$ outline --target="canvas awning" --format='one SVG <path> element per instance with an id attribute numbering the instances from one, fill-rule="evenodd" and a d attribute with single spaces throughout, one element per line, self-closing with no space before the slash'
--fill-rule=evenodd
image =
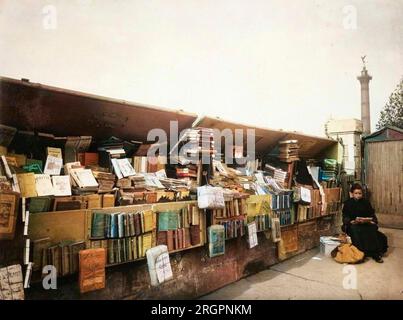
<path id="1" fill-rule="evenodd" d="M 338 143 L 334 140 L 304 134 L 297 132 L 293 132 L 257 127 L 250 125 L 242 124 L 224 120 L 220 118 L 215 118 L 206 116 L 195 121 L 194 126 L 213 128 L 215 128 L 220 130 L 229 129 L 235 132 L 235 129 L 239 129 L 243 130 L 244 137 L 246 137 L 246 129 L 255 129 L 255 150 L 257 154 L 264 154 L 270 152 L 277 144 L 281 140 L 286 140 L 297 139 L 300 146 L 299 154 L 303 157 L 309 158 L 313 158 L 329 147 Z"/>
<path id="2" fill-rule="evenodd" d="M 15 127 L 20 130 L 25 130 L 49 133 L 59 136 L 75 135 L 87 135 L 102 139 L 114 136 L 124 139 L 146 141 L 148 131 L 154 128 L 160 128 L 169 133 L 170 120 L 177 120 L 179 130 L 188 129 L 197 118 L 196 114 L 150 106 L 64 89 L 10 78 L 0 77 L 0 123 Z"/>

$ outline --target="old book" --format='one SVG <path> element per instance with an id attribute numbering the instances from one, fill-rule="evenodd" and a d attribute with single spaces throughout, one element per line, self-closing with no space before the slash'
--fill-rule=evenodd
<path id="1" fill-rule="evenodd" d="M 27 161 L 27 156 L 24 154 L 20 154 L 8 153 L 7 157 L 11 157 L 15 158 L 17 166 L 18 167 L 22 167 L 26 165 Z"/>
<path id="2" fill-rule="evenodd" d="M 157 245 L 167 245 L 168 243 L 168 236 L 167 231 L 160 231 L 158 232 L 157 233 Z"/>
<path id="3" fill-rule="evenodd" d="M 0 176 L 0 192 L 3 191 L 13 191 L 12 186 L 12 184 L 8 180 L 6 176 Z"/>
<path id="4" fill-rule="evenodd" d="M 167 243 L 168 249 L 169 251 L 173 251 L 174 249 L 174 241 L 173 230 L 164 231 L 167 233 Z"/>
<path id="5" fill-rule="evenodd" d="M 43 173 L 41 168 L 38 163 L 34 163 L 32 164 L 26 165 L 22 167 L 25 173 L 26 172 L 31 172 L 37 174 L 41 174 Z"/>
<path id="6" fill-rule="evenodd" d="M 8 177 L 6 178 L 11 179 L 13 174 L 13 172 L 12 172 L 5 156 L 3 154 L 1 157 L 1 164 L 4 169 L 4 174 Z"/>
<path id="7" fill-rule="evenodd" d="M 86 169 L 81 168 L 77 169 L 72 169 L 70 170 L 70 174 L 75 182 L 77 183 L 78 187 L 82 188 L 93 187 L 98 187 L 98 184 L 92 173 L 92 169 Z"/>
<path id="8" fill-rule="evenodd" d="M 83 293 L 96 290 L 105 288 L 105 268 L 106 262 L 105 257 L 106 257 L 104 248 L 97 249 L 91 249 L 83 250 L 79 252 L 79 282 L 80 292 Z"/>
<path id="9" fill-rule="evenodd" d="M 190 231 L 189 229 L 190 235 L 190 241 L 192 246 L 199 245 L 201 241 L 200 236 L 200 226 L 198 225 L 194 225 L 190 226 Z"/>
<path id="10" fill-rule="evenodd" d="M 0 269 L 0 286 L 2 294 L 4 300 L 24 300 L 24 288 L 22 270 L 21 265 L 13 265 L 6 267 Z"/>
<path id="11" fill-rule="evenodd" d="M 52 176 L 52 180 L 54 193 L 55 196 L 71 196 L 72 192 L 71 191 L 70 177 L 66 175 L 62 176 Z"/>
<path id="12" fill-rule="evenodd" d="M 34 197 L 29 199 L 29 211 L 30 213 L 49 212 L 51 209 L 52 197 Z"/>
<path id="13" fill-rule="evenodd" d="M 84 166 L 98 165 L 99 161 L 99 158 L 98 153 L 94 153 L 87 152 L 83 153 L 78 153 L 78 158 L 81 164 Z"/>
<path id="14" fill-rule="evenodd" d="M 103 238 L 105 234 L 106 224 L 106 219 L 105 219 L 107 214 L 99 212 L 93 212 L 92 218 L 91 233 L 91 237 L 94 238 Z"/>
<path id="15" fill-rule="evenodd" d="M 61 271 L 61 275 L 64 276 L 71 274 L 70 265 L 70 244 L 74 243 L 72 242 L 74 241 L 64 241 L 59 244 L 61 257 L 61 266 L 62 270 Z"/>
<path id="16" fill-rule="evenodd" d="M 17 174 L 18 183 L 20 188 L 21 196 L 27 198 L 34 197 L 38 196 L 37 195 L 35 180 L 35 174 L 33 173 L 19 173 L 21 174 Z"/>
<path id="17" fill-rule="evenodd" d="M 7 239 L 9 240 L 14 239 L 15 230 L 17 218 L 18 208 L 19 194 L 12 192 L 1 192 L 0 195 L 0 239 Z"/>
<path id="18" fill-rule="evenodd" d="M 38 197 L 39 196 L 45 196 L 54 195 L 54 191 L 51 176 L 47 174 L 35 174 L 35 184 Z"/>
<path id="19" fill-rule="evenodd" d="M 218 255 L 221 255 L 225 253 L 225 233 L 224 226 L 222 225 L 213 225 L 209 227 L 208 227 L 209 249 L 209 255 L 210 257 L 214 257 Z"/>
<path id="20" fill-rule="evenodd" d="M 183 235 L 184 237 L 183 231 L 184 229 L 182 228 L 177 230 L 177 234 L 178 242 L 177 240 L 178 245 L 178 249 L 182 249 L 184 247 L 183 243 L 184 239 Z"/>
<path id="21" fill-rule="evenodd" d="M 68 245 L 70 246 L 69 247 L 70 257 L 70 262 L 69 269 L 71 274 L 77 273 L 79 270 L 79 252 L 86 249 L 86 246 L 84 241 L 79 241 Z"/>
<path id="22" fill-rule="evenodd" d="M 141 236 L 142 238 L 142 253 L 141 257 L 144 257 L 146 254 L 147 250 L 151 248 L 152 246 L 152 233 L 146 233 Z"/>
<path id="23" fill-rule="evenodd" d="M 174 212 L 168 212 L 159 212 L 158 215 L 158 229 L 159 231 L 176 230 L 178 227 L 178 213 Z"/>
<path id="24" fill-rule="evenodd" d="M 61 170 L 63 166 L 63 159 L 49 155 L 48 154 L 45 166 L 44 171 L 45 174 L 54 175 L 60 175 Z"/>
<path id="25" fill-rule="evenodd" d="M 191 246 L 192 246 L 191 239 L 190 231 L 190 227 L 188 228 L 184 228 L 184 247 L 187 248 Z"/>
<path id="26" fill-rule="evenodd" d="M 89 195 L 85 196 L 85 199 L 87 203 L 87 209 L 100 208 L 102 207 L 102 196 L 97 194 L 92 194 L 94 195 Z"/>
<path id="27" fill-rule="evenodd" d="M 59 199 L 55 199 L 54 202 L 54 211 L 63 211 L 74 210 L 85 209 L 85 204 L 83 204 L 83 202 L 79 200 L 71 200 Z"/>
<path id="28" fill-rule="evenodd" d="M 37 271 L 42 269 L 43 265 L 42 264 L 43 259 L 43 255 L 47 248 L 50 247 L 51 243 L 51 239 L 48 237 L 44 238 L 35 240 L 32 241 L 33 247 L 33 271 Z"/>
<path id="29" fill-rule="evenodd" d="M 151 231 L 155 228 L 154 223 L 154 212 L 151 210 L 145 210 L 147 211 L 143 211 L 144 221 L 144 230 L 142 231 L 146 232 Z"/>
<path id="30" fill-rule="evenodd" d="M 191 220 L 192 225 L 199 225 L 200 223 L 200 212 L 197 206 L 193 206 L 191 207 L 192 211 L 192 222 Z"/>
<path id="31" fill-rule="evenodd" d="M 102 207 L 106 208 L 107 207 L 114 207 L 115 203 L 115 195 L 113 194 L 103 194 L 102 197 Z"/>
<path id="32" fill-rule="evenodd" d="M 128 178 L 121 178 L 123 179 L 118 179 L 117 183 L 116 184 L 117 187 L 122 188 L 131 188 L 132 184 L 131 180 Z"/>
<path id="33" fill-rule="evenodd" d="M 47 152 L 48 157 L 50 154 L 50 156 L 62 159 L 62 150 L 59 148 L 49 147 L 48 146 L 46 150 Z"/>

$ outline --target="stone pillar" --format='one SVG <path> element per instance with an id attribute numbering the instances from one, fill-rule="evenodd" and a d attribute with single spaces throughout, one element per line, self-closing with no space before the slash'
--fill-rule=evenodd
<path id="1" fill-rule="evenodd" d="M 361 119 L 363 123 L 363 134 L 366 135 L 371 133 L 370 114 L 369 88 L 369 82 L 372 78 L 368 73 L 366 68 L 364 64 L 363 70 L 361 71 L 361 75 L 356 78 L 360 81 L 361 87 Z"/>

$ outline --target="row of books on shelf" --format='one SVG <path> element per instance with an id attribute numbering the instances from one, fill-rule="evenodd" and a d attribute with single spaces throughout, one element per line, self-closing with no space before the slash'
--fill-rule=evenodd
<path id="1" fill-rule="evenodd" d="M 139 259 L 144 258 L 147 250 L 155 246 L 156 244 L 156 237 L 154 232 L 149 232 L 136 236 L 132 236 L 124 238 L 116 239 L 92 240 L 90 244 L 91 248 L 103 248 L 106 250 L 107 258 L 107 265 L 115 264 L 127 262 Z"/>
<path id="2" fill-rule="evenodd" d="M 168 251 L 172 251 L 184 249 L 194 246 L 201 245 L 200 229 L 200 225 L 192 225 L 185 228 L 179 228 L 174 230 L 160 231 L 157 232 L 157 245 L 165 245 L 168 247 Z"/>
<path id="3" fill-rule="evenodd" d="M 151 210 L 147 210 L 143 211 L 126 213 L 128 212 L 114 212 L 110 213 L 93 211 L 92 215 L 91 238 L 119 238 L 136 236 L 151 231 L 155 228 L 155 213 Z"/>
<path id="4" fill-rule="evenodd" d="M 197 206 L 196 204 L 189 204 L 182 208 L 177 210 L 167 211 L 158 212 L 157 216 L 158 222 L 158 231 L 165 231 L 174 230 L 182 228 L 188 228 L 192 225 L 200 225 L 201 214 L 201 210 Z"/>
<path id="5" fill-rule="evenodd" d="M 187 201 L 192 199 L 189 189 L 180 189 L 169 191 L 170 190 L 145 191 L 125 188 L 118 191 L 117 196 L 117 205 L 122 206 L 140 204 L 146 204 L 166 202 Z"/>
<path id="6" fill-rule="evenodd" d="M 230 239 L 238 237 L 242 237 L 245 233 L 246 224 L 244 219 L 238 219 L 234 220 L 222 221 L 217 221 L 216 225 L 220 225 L 224 226 L 225 234 L 225 239 Z"/>
<path id="7" fill-rule="evenodd" d="M 71 210 L 88 209 L 99 208 L 114 207 L 115 203 L 115 198 L 114 194 L 105 194 L 101 195 L 97 194 L 90 194 L 92 195 L 81 196 L 59 197 L 48 196 L 38 197 L 33 197 L 26 200 L 27 209 L 32 213 L 36 213 L 54 211 L 64 211 Z"/>
<path id="8" fill-rule="evenodd" d="M 269 214 L 260 214 L 255 216 L 247 218 L 248 223 L 255 221 L 256 223 L 256 227 L 258 232 L 270 229 L 271 227 L 271 215 Z"/>
<path id="9" fill-rule="evenodd" d="M 302 222 L 311 219 L 316 218 L 321 216 L 320 211 L 316 210 L 314 210 L 314 206 L 310 205 L 304 205 L 300 204 L 298 205 L 297 214 L 297 220 L 298 222 Z"/>
<path id="10" fill-rule="evenodd" d="M 282 226 L 287 225 L 294 224 L 295 220 L 295 213 L 293 208 L 291 209 L 290 209 L 275 211 L 273 213 L 273 217 L 279 218 L 281 227 Z"/>
<path id="11" fill-rule="evenodd" d="M 229 201 L 225 201 L 225 207 L 221 209 L 214 209 L 212 210 L 214 218 L 229 218 L 238 216 L 246 214 L 247 212 L 246 198 L 236 198 L 234 199 Z"/>
<path id="12" fill-rule="evenodd" d="M 86 246 L 84 241 L 65 241 L 55 244 L 51 244 L 51 238 L 43 238 L 31 241 L 33 248 L 32 252 L 33 270 L 34 271 L 42 270 L 43 267 L 47 265 L 52 265 L 56 268 L 58 276 L 64 276 L 77 273 L 79 269 L 78 255 L 80 250 L 84 250 Z"/>
<path id="13" fill-rule="evenodd" d="M 290 209 L 293 205 L 293 192 L 291 191 L 286 191 L 279 194 L 277 194 L 271 193 L 271 209 L 273 210 L 277 210 Z"/>

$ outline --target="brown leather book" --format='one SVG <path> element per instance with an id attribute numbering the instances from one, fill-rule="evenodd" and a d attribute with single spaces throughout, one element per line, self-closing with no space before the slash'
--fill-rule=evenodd
<path id="1" fill-rule="evenodd" d="M 141 226 L 141 218 L 140 214 L 135 214 L 134 217 L 134 221 L 135 231 L 136 235 L 140 235 L 142 233 Z"/>
<path id="2" fill-rule="evenodd" d="M 167 243 L 168 251 L 173 251 L 174 249 L 174 239 L 173 230 L 169 230 L 165 232 L 167 232 Z"/>
<path id="3" fill-rule="evenodd" d="M 191 228 L 185 228 L 184 231 L 184 247 L 187 248 L 191 246 L 190 229 Z"/>
<path id="4" fill-rule="evenodd" d="M 80 292 L 83 293 L 100 289 L 105 288 L 105 276 L 106 254 L 104 248 L 99 248 L 95 249 L 91 249 L 83 250 L 79 252 L 79 282 Z"/>
<path id="5" fill-rule="evenodd" d="M 183 247 L 183 234 L 182 229 L 178 229 L 177 231 L 178 243 L 178 249 L 182 249 Z"/>
<path id="6" fill-rule="evenodd" d="M 167 245 L 168 247 L 168 236 L 167 231 L 159 231 L 157 234 L 157 245 Z"/>
<path id="7" fill-rule="evenodd" d="M 98 153 L 92 153 L 86 152 L 83 157 L 84 161 L 84 163 L 81 163 L 85 166 L 98 165 L 99 159 Z"/>
<path id="8" fill-rule="evenodd" d="M 176 250 L 180 249 L 179 244 L 179 232 L 178 232 L 179 230 L 178 229 L 174 231 L 174 236 L 175 246 L 175 250 Z"/>
<path id="9" fill-rule="evenodd" d="M 200 243 L 200 226 L 198 225 L 192 225 L 190 228 L 190 238 L 192 246 L 199 245 Z"/>

